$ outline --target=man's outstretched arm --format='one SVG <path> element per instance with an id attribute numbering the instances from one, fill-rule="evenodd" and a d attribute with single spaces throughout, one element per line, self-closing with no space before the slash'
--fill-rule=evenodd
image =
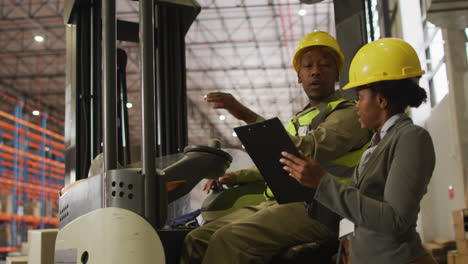
<path id="1" fill-rule="evenodd" d="M 245 122 L 248 124 L 256 123 L 259 115 L 254 112 L 250 109 L 239 102 L 235 97 L 228 93 L 215 92 L 213 93 L 209 93 L 205 95 L 204 100 L 212 104 L 213 109 L 225 109 L 236 118 Z"/>

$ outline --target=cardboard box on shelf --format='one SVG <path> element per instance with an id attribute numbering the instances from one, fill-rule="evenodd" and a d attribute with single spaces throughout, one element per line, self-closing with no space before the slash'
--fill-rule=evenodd
<path id="1" fill-rule="evenodd" d="M 8 223 L 4 223 L 0 225 L 0 245 L 8 245 L 11 240 L 11 233 L 10 226 L 12 226 Z"/>
<path id="2" fill-rule="evenodd" d="M 23 255 L 28 255 L 29 248 L 28 246 L 28 242 L 22 242 L 21 245 L 20 253 Z"/>
<path id="3" fill-rule="evenodd" d="M 41 212 L 42 202 L 38 200 L 28 199 L 25 206 L 25 212 L 23 212 L 27 215 L 37 216 L 37 217 L 41 216 Z"/>
<path id="4" fill-rule="evenodd" d="M 29 249 L 28 253 L 29 259 L 29 264 L 54 264 L 54 260 L 55 242 L 58 230 L 59 229 L 40 229 L 34 230 L 32 229 L 28 231 L 28 237 Z"/>
<path id="5" fill-rule="evenodd" d="M 46 208 L 45 215 L 49 217 L 58 217 L 58 201 L 53 201 L 47 200 L 46 202 L 45 200 Z"/>
<path id="6" fill-rule="evenodd" d="M 4 241 L 2 237 L 2 241 L 6 242 L 4 244 L 4 245 L 15 246 L 20 243 L 21 243 L 22 235 L 21 237 L 21 232 L 16 232 L 16 241 L 13 241 L 14 236 L 12 233 L 12 227 L 11 223 L 6 223 L 1 226 L 3 226 L 2 231 L 2 236 L 4 233 L 6 241 Z"/>
<path id="7" fill-rule="evenodd" d="M 6 264 L 28 264 L 28 257 L 26 256 L 11 256 L 6 258 Z"/>
<path id="8" fill-rule="evenodd" d="M 10 215 L 13 211 L 13 196 L 10 194 L 2 194 L 4 193 L 0 194 L 0 212 L 5 213 L 9 213 Z"/>
<path id="9" fill-rule="evenodd" d="M 12 225 L 9 223 L 4 225 L 6 225 L 6 237 L 7 241 L 6 245 L 12 246 L 17 247 L 15 246 L 21 245 L 22 241 L 22 232 L 20 232 L 20 230 L 17 226 L 16 233 L 17 234 L 12 234 Z M 16 235 L 16 239 L 14 242 L 13 239 Z"/>
<path id="10" fill-rule="evenodd" d="M 37 216 L 37 217 L 41 216 L 42 202 L 38 201 L 33 201 L 32 206 L 32 214 L 33 216 Z"/>

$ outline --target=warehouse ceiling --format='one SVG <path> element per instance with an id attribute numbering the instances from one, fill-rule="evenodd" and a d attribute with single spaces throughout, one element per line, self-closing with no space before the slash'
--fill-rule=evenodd
<path id="1" fill-rule="evenodd" d="M 301 4 L 298 0 L 284 1 L 247 0 L 240 1 L 224 0 L 200 1 L 202 10 L 186 35 L 186 47 L 189 144 L 207 144 L 210 138 L 219 138 L 225 147 L 239 147 L 240 143 L 233 133 L 232 128 L 243 124 L 223 110 L 212 109 L 202 98 L 206 93 L 219 91 L 233 94 L 238 100 L 259 114 L 267 118 L 278 116 L 284 123 L 307 103 L 291 63 L 298 41 L 309 32 L 318 29 L 335 34 L 332 0 L 312 5 Z M 1 0 L 0 8 L 0 110 L 11 113 L 17 100 L 21 100 L 26 104 L 23 118 L 39 123 L 39 118 L 30 114 L 32 109 L 39 109 L 52 117 L 47 127 L 56 131 L 63 130 L 65 107 L 65 53 L 66 49 L 65 26 L 63 22 L 63 0 Z M 134 106 L 129 109 L 131 140 L 134 145 L 140 144 L 141 130 L 141 120 L 138 63 L 138 45 L 120 41 L 117 45 L 126 51 L 128 56 L 127 73 L 128 100 Z M 118 19 L 136 21 L 138 17 L 138 2 L 120 0 L 116 3 Z M 44 37 L 44 42 L 38 42 L 34 39 L 37 34 Z"/>

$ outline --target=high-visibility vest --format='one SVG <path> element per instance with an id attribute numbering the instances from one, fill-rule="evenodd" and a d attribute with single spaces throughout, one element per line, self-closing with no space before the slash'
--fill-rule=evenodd
<path id="1" fill-rule="evenodd" d="M 370 141 L 359 149 L 348 152 L 333 160 L 323 163 L 324 168 L 342 182 L 347 184 L 351 180 L 352 172 L 357 164 L 358 164 L 361 157 L 364 152 L 370 145 Z M 298 130 L 297 132 L 296 126 L 309 126 L 308 132 L 317 128 L 320 123 L 343 102 L 351 102 L 342 98 L 328 103 L 325 109 L 318 109 L 316 108 L 305 114 L 299 117 L 293 117 L 291 119 L 286 127 L 286 131 L 293 136 L 297 136 Z M 271 200 L 275 197 L 268 185 L 264 193 L 267 200 Z"/>

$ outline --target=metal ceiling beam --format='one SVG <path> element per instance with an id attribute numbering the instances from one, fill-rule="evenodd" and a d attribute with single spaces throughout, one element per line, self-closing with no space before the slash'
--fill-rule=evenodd
<path id="1" fill-rule="evenodd" d="M 217 39 L 216 37 L 211 30 L 207 28 L 202 24 L 197 21 L 196 25 L 200 27 L 201 31 L 206 40 L 206 33 L 209 33 L 213 39 Z M 221 60 L 219 61 L 223 61 L 223 64 L 227 65 L 231 65 L 231 63 L 221 54 L 213 47 L 209 47 L 209 48 L 212 52 L 214 54 Z M 228 72 L 224 72 L 227 79 L 232 84 L 231 87 L 235 87 L 234 82 L 231 76 L 226 73 Z M 227 28 L 225 24 L 222 20 L 221 16 L 220 16 L 222 23 L 223 26 L 225 30 L 224 32 L 227 32 Z M 212 79 L 214 83 L 214 84 L 218 85 L 216 80 Z M 240 100 L 243 101 L 243 98 L 238 95 L 237 95 Z M 194 57 L 198 57 L 192 52 L 191 55 Z M 235 49 L 236 54 L 238 54 Z M 198 60 L 196 61 L 200 61 L 202 60 Z M 234 50 L 234 45 L 233 48 Z"/>
<path id="2" fill-rule="evenodd" d="M 16 43 L 20 46 L 23 50 L 31 45 L 33 42 L 32 37 L 28 44 L 28 46 L 26 46 L 25 39 L 24 37 L 25 33 L 24 31 L 19 30 L 16 32 L 2 32 L 4 36 L 8 37 L 8 41 L 4 41 L 4 46 L 3 44 L 0 48 L 3 50 L 8 50 L 7 47 L 7 46 L 11 45 L 11 42 Z M 16 33 L 13 35 L 11 34 Z"/>
<path id="3" fill-rule="evenodd" d="M 194 112 L 192 111 L 196 110 L 202 119 L 202 122 L 207 122 L 210 127 L 214 126 L 213 127 L 214 131 L 218 131 L 218 135 L 221 135 L 222 137 L 222 133 L 220 131 L 219 133 L 218 129 L 212 122 L 208 115 L 204 114 L 206 113 L 200 109 L 197 104 L 195 104 L 188 96 L 187 99 L 187 103 L 188 109 L 191 109 L 193 115 Z M 226 123 L 224 123 L 225 127 L 230 130 L 233 128 Z M 191 80 L 192 82 L 196 84 L 200 87 L 204 87 L 196 83 L 195 81 Z M 188 77 L 186 78 L 191 79 L 189 75 L 186 76 Z M 224 136 L 223 137 L 223 139 L 227 140 Z M 201 89 L 200 89 L 200 91 L 205 91 Z M 187 92 L 189 91 L 187 88 Z"/>
<path id="4" fill-rule="evenodd" d="M 189 87 L 187 88 L 187 92 L 199 92 L 203 91 L 207 92 L 223 90 L 250 90 L 255 89 L 259 90 L 264 89 L 290 89 L 290 86 L 288 85 L 274 85 L 270 86 L 260 87 L 258 86 L 253 88 L 249 86 L 243 86 L 234 88 L 216 87 L 210 88 L 202 87 L 204 88 L 198 87 Z"/>
<path id="5" fill-rule="evenodd" d="M 56 74 L 40 74 L 22 75 L 17 75 L 11 76 L 13 75 L 0 76 L 0 79 L 5 80 L 10 80 L 29 79 L 43 79 L 52 78 L 65 77 L 65 73 L 58 73 Z"/>
<path id="6" fill-rule="evenodd" d="M 60 23 L 63 23 L 63 17 L 62 19 L 61 15 L 48 15 L 40 16 L 42 15 L 38 15 L 34 17 L 33 18 L 33 19 L 39 21 L 39 20 L 56 19 L 60 20 Z M 12 18 L 7 15 L 3 14 L 5 13 L 0 13 L 0 22 L 5 21 L 10 21 Z M 31 18 L 32 17 L 25 16 L 23 17 L 14 17 L 14 20 L 17 21 L 30 20 Z"/>
<path id="7" fill-rule="evenodd" d="M 290 66 L 286 67 L 285 65 L 277 65 L 267 66 L 263 65 L 265 66 L 243 66 L 239 67 L 235 66 L 222 68 L 187 68 L 187 72 L 213 72 L 217 71 L 221 72 L 234 71 L 258 70 L 291 70 Z"/>
<path id="8" fill-rule="evenodd" d="M 23 47 L 23 50 L 28 50 L 26 45 L 25 44 L 24 33 L 27 32 L 34 36 L 34 32 L 24 26 L 19 24 L 12 18 L 7 18 L 9 21 L 17 25 L 19 30 L 23 33 L 22 34 L 21 42 L 10 36 L 8 32 L 3 32 L 11 41 L 15 41 L 16 42 Z M 49 32 L 53 35 L 55 36 L 58 41 L 62 41 L 64 44 L 64 36 L 58 34 L 52 29 L 49 30 L 48 25 L 43 25 L 32 19 L 28 19 L 28 23 L 35 25 L 40 28 L 45 32 L 45 31 Z M 55 65 L 57 64 L 52 62 L 54 61 L 47 61 L 44 56 L 44 61 L 49 65 L 54 65 L 59 72 L 65 70 L 59 65 Z M 43 43 L 44 47 L 48 50 L 51 50 L 52 48 L 47 41 Z M 22 12 L 26 12 L 27 14 L 28 10 L 24 7 L 21 7 Z M 22 58 L 17 58 L 20 60 L 25 64 L 23 65 L 27 65 Z M 14 0 L 10 0 L 10 4 L 11 3 L 15 4 Z M 33 42 L 32 38 L 29 44 L 30 46 Z"/>
<path id="9" fill-rule="evenodd" d="M 190 98 L 187 98 L 187 103 L 188 109 L 191 109 L 192 113 L 192 115 L 196 112 L 202 120 L 201 122 L 205 122 L 210 127 L 210 131 L 211 133 L 210 137 L 215 137 L 219 139 L 224 143 L 228 143 L 229 141 L 217 127 L 211 120 L 210 118 L 205 115 L 203 111 L 199 108 L 197 104 L 193 102 Z"/>
<path id="10" fill-rule="evenodd" d="M 243 4 L 241 4 L 229 6 L 219 6 L 221 7 L 215 6 L 202 6 L 202 10 L 222 9 L 235 9 L 247 7 L 248 8 L 270 7 L 273 6 L 289 6 L 287 5 L 294 6 L 300 6 L 303 4 L 299 3 L 277 3 L 271 4 L 273 3 L 263 4 L 251 4 L 253 5 L 244 4 L 245 3 L 243 0 Z M 317 4 L 320 5 L 322 4 Z"/>
<path id="11" fill-rule="evenodd" d="M 29 17 L 29 19 L 25 19 L 28 23 L 34 25 L 38 27 L 45 32 L 46 31 L 50 32 L 58 39 L 56 40 L 61 40 L 65 44 L 64 35 L 65 34 L 61 35 L 57 34 L 51 27 L 49 31 L 49 29 L 48 25 L 45 25 L 40 23 L 35 20 L 34 21 L 34 16 L 30 16 L 28 15 L 28 11 L 25 7 L 20 4 L 16 3 L 15 2 L 14 0 L 10 0 L 10 3 L 18 5 L 18 6 L 27 16 L 25 17 Z M 17 24 L 16 22 L 16 18 L 6 17 L 5 16 L 4 20 L 7 20 L 16 24 L 20 29 L 24 29 L 26 30 L 25 26 Z"/>
<path id="12" fill-rule="evenodd" d="M 35 2 L 31 1 L 26 4 L 21 1 L 10 1 L 11 5 L 8 6 L 13 6 L 6 14 L 2 8 L 0 14 L 0 20 L 8 16 L 9 13 L 13 12 L 16 8 L 20 7 L 21 9 L 26 11 L 26 17 L 14 17 L 19 19 L 26 18 L 35 18 L 33 19 L 42 18 L 59 17 L 61 18 L 63 10 L 63 1 L 53 1 L 54 4 L 52 4 L 52 0 L 48 1 L 49 0 L 43 0 Z M 53 16 L 48 15 L 46 16 L 37 16 L 40 10 L 45 7 L 49 7 L 47 8 L 56 14 Z M 3 3 L 2 6 L 7 6 L 7 5 Z M 55 8 L 54 6 L 55 3 Z"/>
<path id="13" fill-rule="evenodd" d="M 231 40 L 213 41 L 193 42 L 188 42 L 187 45 L 193 48 L 198 48 L 198 46 L 202 46 L 203 49 L 204 47 L 203 46 L 209 46 L 224 45 L 228 44 L 230 45 L 234 43 L 235 44 L 247 44 L 251 45 L 252 41 L 251 39 L 238 39 L 236 40 Z M 272 44 L 278 45 L 278 42 L 281 46 L 285 45 L 281 43 L 278 38 L 273 38 L 271 39 L 256 39 L 259 44 L 271 43 Z M 293 41 L 298 41 L 302 38 L 297 37 L 299 38 L 294 38 Z"/>
<path id="14" fill-rule="evenodd" d="M 30 73 L 30 75 L 44 76 L 51 73 L 41 73 L 46 71 L 48 67 L 52 66 L 55 68 L 55 72 L 57 72 L 60 74 L 64 74 L 64 69 L 57 61 L 56 57 L 61 54 L 50 56 L 39 56 L 41 55 L 33 56 L 28 56 L 31 58 L 36 58 L 40 60 L 39 63 L 43 63 L 40 68 L 38 67 L 33 67 L 33 64 L 31 64 L 31 61 L 24 61 L 28 57 L 26 56 L 15 55 L 11 56 L 8 54 L 6 55 L 0 55 L 0 59 L 1 58 L 13 57 L 16 61 L 14 64 L 10 63 L 5 63 L 5 67 L 3 69 L 10 69 L 14 70 L 10 73 L 15 75 L 11 77 L 20 76 L 18 73 L 20 63 L 28 71 L 23 73 Z M 5 62 L 5 60 L 2 61 Z"/>
<path id="15" fill-rule="evenodd" d="M 225 20 L 238 20 L 245 19 L 245 16 L 240 15 L 238 16 L 234 16 L 224 17 Z M 197 20 L 204 22 L 207 21 L 216 21 L 219 19 L 215 17 L 210 17 L 208 18 L 201 18 Z M 255 15 L 255 19 L 262 18 L 275 18 L 270 14 L 267 14 L 263 15 Z M 326 15 L 328 15 L 328 12 L 329 11 L 321 13 L 317 12 L 317 14 Z M 303 18 L 302 16 L 299 18 Z"/>
<path id="16" fill-rule="evenodd" d="M 38 26 L 34 26 L 30 27 L 26 26 L 24 26 L 20 29 L 14 27 L 10 27 L 4 28 L 6 27 L 0 28 L 0 34 L 1 32 L 10 31 L 26 30 L 31 31 L 29 30 L 42 29 Z M 50 25 L 46 27 L 49 29 L 64 29 L 65 25 L 61 24 L 62 25 L 59 24 L 55 25 Z M 13 19 L 16 21 L 16 18 Z"/>
<path id="17" fill-rule="evenodd" d="M 198 84 L 195 80 L 194 81 L 188 73 L 189 73 L 187 70 L 187 79 L 199 87 L 206 87 L 206 85 L 202 85 Z M 210 75 L 205 75 L 207 78 L 208 79 L 214 83 L 212 84 L 217 84 L 215 79 Z"/>
<path id="18" fill-rule="evenodd" d="M 195 84 L 196 86 L 201 87 L 206 87 L 206 85 L 201 85 L 196 82 L 191 76 L 189 71 L 187 71 L 187 80 Z M 212 75 L 206 74 L 206 72 L 204 72 L 204 76 L 205 76 L 207 80 L 211 81 L 213 84 L 217 86 L 217 81 L 218 80 L 214 79 Z M 190 54 L 190 49 L 188 49 L 189 51 Z"/>
<path id="19" fill-rule="evenodd" d="M 24 37 L 26 33 L 33 35 L 33 31 L 26 29 L 24 29 L 22 25 L 18 25 L 19 29 L 18 33 L 12 36 L 10 31 L 6 31 L 2 32 L 2 36 L 3 35 L 10 39 L 10 41 L 15 42 L 23 49 L 20 51 L 12 51 L 7 49 L 6 46 L 2 47 L 2 50 L 6 50 L 7 55 L 2 55 L 1 57 L 7 56 L 11 55 L 15 53 L 22 53 L 21 56 L 16 56 L 16 60 L 21 61 L 24 66 L 31 72 L 35 72 L 34 69 L 29 68 L 30 64 L 24 61 L 25 53 L 37 54 L 37 55 L 36 56 L 41 58 L 47 67 L 50 66 L 54 66 L 57 72 L 64 72 L 63 66 L 62 68 L 61 65 L 57 64 L 55 59 L 53 60 L 48 58 L 37 53 L 37 50 L 29 48 L 34 42 L 31 37 L 27 44 Z M 54 52 L 54 49 L 46 42 L 43 44 L 47 52 Z M 18 34 L 21 34 L 21 38 L 16 38 Z M 42 54 L 45 51 L 41 50 Z M 14 67 L 17 67 L 17 62 Z M 43 68 L 40 70 L 44 70 L 44 66 Z"/>
<path id="20" fill-rule="evenodd" d="M 0 86 L 3 86 L 9 89 L 8 93 L 3 90 L 1 91 L 11 97 L 16 98 L 23 98 L 26 104 L 28 99 L 31 100 L 31 94 L 27 92 L 18 90 L 17 87 L 13 86 L 2 79 L 0 79 Z M 53 117 L 54 118 L 63 122 L 64 119 L 62 115 L 63 113 L 63 109 L 58 109 L 55 105 L 45 102 L 41 102 L 41 106 L 47 111 L 48 115 Z M 10 93 L 14 93 L 16 95 L 14 95 Z M 59 116 L 62 118 L 57 118 Z"/>
<path id="21" fill-rule="evenodd" d="M 280 52 L 281 63 L 283 68 L 287 68 L 286 57 L 283 47 L 286 47 L 287 50 L 287 46 L 285 46 L 285 43 L 280 42 L 279 50 Z M 277 39 L 281 40 L 281 33 L 280 26 L 277 19 L 275 19 L 275 27 L 276 35 Z M 288 74 L 286 70 L 284 73 L 284 77 L 287 83 L 292 83 Z M 291 89 L 288 89 L 288 95 L 290 99 L 291 97 L 291 102 L 294 103 L 294 102 Z M 279 17 L 274 6 L 271 6 L 272 11 L 275 17 Z M 293 108 L 295 107 L 292 104 Z"/>
<path id="22" fill-rule="evenodd" d="M 12 51 L 0 52 L 0 57 L 23 57 L 21 58 L 27 57 L 48 56 L 55 56 L 65 54 L 65 49 L 53 49 L 49 50 L 45 49 L 41 49 L 43 50 L 32 50 L 16 51 Z"/>
<path id="23" fill-rule="evenodd" d="M 253 32 L 252 25 L 250 17 L 246 8 L 243 8 L 245 16 L 245 18 L 248 24 L 249 32 L 251 34 L 255 44 L 255 48 L 258 52 L 258 43 L 255 36 L 255 32 Z M 229 32 L 229 31 L 226 25 L 226 22 L 222 16 L 218 8 L 216 11 L 221 21 L 222 26 L 225 30 L 225 32 Z M 238 47 L 231 41 L 232 48 L 236 57 L 241 57 L 241 56 L 238 50 Z M 234 79 L 225 71 L 224 70 L 225 75 L 229 77 L 228 78 L 231 83 L 231 87 L 235 87 L 234 88 L 238 86 L 238 84 L 234 82 Z M 264 112 L 265 112 L 264 106 L 259 101 L 258 96 L 255 96 L 257 104 L 261 107 L 263 113 Z M 228 33 L 228 39 L 232 41 L 232 35 L 235 31 Z M 251 87 L 255 87 L 251 79 L 249 78 L 248 80 Z M 265 68 L 265 65 L 262 59 L 260 57 L 261 63 Z M 246 70 L 241 67 L 241 70 L 245 72 L 246 74 Z M 241 96 L 240 100 L 242 101 L 244 100 Z M 237 31 L 240 27 L 240 26 L 236 28 Z M 253 90 L 254 92 L 255 94 L 255 90 Z M 242 2 L 245 3 L 245 1 Z M 244 60 L 239 60 L 242 61 Z"/>

